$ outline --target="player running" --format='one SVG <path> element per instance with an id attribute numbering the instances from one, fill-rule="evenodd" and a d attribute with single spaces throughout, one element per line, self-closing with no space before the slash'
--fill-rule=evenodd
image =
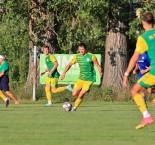
<path id="1" fill-rule="evenodd" d="M 97 59 L 94 54 L 86 52 L 86 45 L 84 43 L 80 43 L 82 44 L 79 44 L 78 49 L 79 53 L 75 55 L 71 61 L 66 67 L 61 77 L 61 79 L 62 81 L 65 77 L 66 72 L 70 69 L 73 64 L 78 63 L 80 68 L 80 74 L 79 78 L 76 82 L 73 89 L 72 96 L 76 98 L 76 99 L 73 109 L 72 107 L 72 111 L 76 111 L 76 110 L 82 101 L 84 96 L 88 90 L 89 90 L 91 85 L 96 81 L 96 77 L 95 73 L 94 64 L 97 67 L 100 75 L 100 77 L 102 77 L 102 73 L 101 66 L 99 64 Z"/>
<path id="2" fill-rule="evenodd" d="M 0 91 L 1 89 L 0 94 L 1 97 L 5 95 L 3 93 L 2 95 L 2 90 L 4 90 L 6 95 L 10 97 L 12 100 L 13 98 L 13 100 L 15 104 L 19 104 L 19 102 L 12 93 L 11 91 L 10 93 L 9 84 L 9 75 L 8 77 L 9 73 L 9 66 L 7 62 L 5 61 L 5 57 L 1 55 L 0 56 Z M 6 104 L 6 108 L 7 107 L 9 103 L 8 99 L 7 98 L 7 103 L 5 100 Z"/>
<path id="3" fill-rule="evenodd" d="M 52 101 L 51 90 L 54 94 L 55 93 L 61 92 L 67 89 L 72 92 L 72 90 L 71 85 L 66 86 L 62 87 L 60 87 L 56 88 L 56 86 L 58 83 L 59 77 L 60 75 L 57 69 L 58 65 L 58 63 L 55 56 L 49 53 L 49 47 L 47 46 L 43 46 L 43 50 L 42 48 L 44 54 L 46 55 L 45 61 L 46 61 L 47 68 L 46 68 L 45 72 L 42 72 L 41 75 L 46 74 L 44 73 L 48 72 L 48 75 L 46 79 L 46 84 L 45 89 L 46 95 L 48 102 L 45 106 L 48 107 L 52 106 Z"/>
<path id="4" fill-rule="evenodd" d="M 148 12 L 143 16 L 142 21 L 142 25 L 144 29 L 146 32 L 142 34 L 142 35 L 138 37 L 135 51 L 131 58 L 126 71 L 124 75 L 123 82 L 123 86 L 127 88 L 127 84 L 128 76 L 136 64 L 137 61 L 141 54 L 145 53 L 146 51 L 148 55 L 150 60 L 151 66 L 150 71 L 143 76 L 133 87 L 131 91 L 131 95 L 132 95 L 135 102 L 139 108 L 143 116 L 143 118 L 140 124 L 136 126 L 136 129 L 139 129 L 144 127 L 150 124 L 154 123 L 154 119 L 148 111 L 142 95 L 141 94 L 145 89 L 155 85 L 155 29 L 153 28 L 154 24 L 154 16 L 149 12 Z"/>

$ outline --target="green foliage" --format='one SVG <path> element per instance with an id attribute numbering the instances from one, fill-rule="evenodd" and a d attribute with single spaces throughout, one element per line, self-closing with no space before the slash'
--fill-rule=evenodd
<path id="1" fill-rule="evenodd" d="M 0 25 L 0 54 L 5 55 L 10 65 L 10 77 L 11 87 L 15 89 L 24 84 L 27 78 L 28 71 L 29 49 L 29 36 L 29 30 L 28 28 L 30 16 L 31 15 L 37 19 L 36 23 L 33 25 L 33 29 L 36 33 L 45 27 L 46 22 L 41 15 L 43 10 L 47 12 L 49 14 L 47 18 L 51 26 L 51 28 L 56 40 L 50 40 L 58 44 L 55 52 L 68 53 L 76 53 L 77 49 L 78 42 L 85 42 L 88 46 L 88 50 L 94 53 L 104 53 L 105 42 L 108 22 L 109 18 L 111 17 L 115 20 L 122 22 L 126 24 L 126 35 L 129 36 L 131 44 L 135 46 L 135 41 L 138 35 L 142 32 L 141 23 L 139 19 L 135 17 L 135 12 L 138 7 L 142 9 L 141 15 L 147 11 L 151 11 L 155 16 L 154 1 L 152 0 L 147 3 L 142 1 L 134 0 L 132 4 L 127 0 L 86 0 L 82 1 L 76 0 L 52 0 L 36 1 L 39 7 L 43 6 L 45 8 L 42 10 L 40 10 L 39 15 L 35 13 L 30 13 L 30 8 L 31 2 L 28 0 L 6 0 L 4 4 L 0 4 L 4 9 L 4 13 L 0 13 L 1 18 Z M 94 87 L 92 90 L 94 96 L 90 97 L 96 99 L 96 96 L 98 96 L 99 100 L 104 100 L 109 101 L 115 99 L 116 94 L 114 94 L 110 88 L 103 90 L 103 95 L 98 89 Z M 40 99 L 43 95 L 44 90 L 39 85 L 37 92 Z M 95 92 L 100 93 L 95 96 Z M 38 37 L 37 42 L 41 41 Z"/>
<path id="2" fill-rule="evenodd" d="M 148 12 L 148 11 L 152 12 L 155 17 L 155 8 L 154 10 L 155 1 L 151 0 L 153 1 L 148 1 L 148 4 L 147 2 L 134 0 L 133 3 L 132 8 L 133 6 L 133 12 L 130 18 L 129 26 L 129 30 L 128 33 L 127 33 L 130 39 L 136 39 L 138 35 L 142 33 L 144 31 L 141 24 L 141 20 L 140 20 L 144 13 Z M 137 18 L 136 13 L 136 11 L 139 7 L 140 9 L 140 18 Z"/>
<path id="3" fill-rule="evenodd" d="M 28 1 L 24 0 L 20 1 L 22 0 L 14 1 L 8 0 L 3 6 L 6 10 L 6 11 L 0 24 L 0 54 L 2 54 L 6 56 L 7 60 L 9 63 L 11 69 L 10 70 L 10 77 L 11 81 L 16 87 L 24 83 L 27 77 L 28 65 L 28 47 L 29 49 L 28 43 L 29 39 L 28 32 L 28 11 L 27 7 Z M 13 83 L 16 82 L 16 85 Z"/>
<path id="4" fill-rule="evenodd" d="M 67 53 L 73 51 L 71 52 L 76 52 L 77 48 L 77 44 L 80 42 L 84 42 L 89 45 L 90 50 L 94 51 L 103 48 L 104 44 L 105 34 L 105 27 L 102 26 L 107 24 L 106 23 L 105 19 L 104 21 L 104 25 L 99 19 L 102 14 L 98 12 L 97 14 L 96 9 L 98 8 L 102 9 L 101 8 L 103 5 L 103 1 L 98 1 L 98 4 L 94 1 L 86 0 L 88 1 L 80 1 L 82 2 L 69 0 L 61 1 L 63 0 L 59 0 L 57 1 L 48 1 L 48 11 L 52 13 L 50 20 L 51 24 L 58 28 L 56 29 L 57 37 L 57 38 L 59 46 L 63 52 Z M 54 19 L 55 19 L 57 23 L 54 23 Z M 93 14 L 95 11 L 95 15 Z"/>

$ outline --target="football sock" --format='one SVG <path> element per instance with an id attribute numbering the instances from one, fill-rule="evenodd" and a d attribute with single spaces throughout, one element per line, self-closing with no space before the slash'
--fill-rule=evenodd
<path id="1" fill-rule="evenodd" d="M 75 106 L 76 108 L 81 104 L 82 100 L 83 99 L 77 98 L 75 102 L 74 108 Z"/>
<path id="2" fill-rule="evenodd" d="M 52 104 L 52 102 L 50 101 L 48 101 L 48 104 Z"/>
<path id="3" fill-rule="evenodd" d="M 55 93 L 61 92 L 67 89 L 66 86 L 64 87 L 52 88 L 52 92 Z"/>
<path id="4" fill-rule="evenodd" d="M 0 91 L 0 96 L 5 102 L 7 99 L 6 97 L 1 90 Z"/>
<path id="5" fill-rule="evenodd" d="M 51 102 L 51 95 L 50 88 L 46 87 L 45 88 L 46 95 L 48 102 Z"/>
<path id="6" fill-rule="evenodd" d="M 144 111 L 143 114 L 143 118 L 146 118 L 151 116 L 149 112 L 148 111 Z"/>
<path id="7" fill-rule="evenodd" d="M 146 111 L 147 111 L 146 105 L 142 96 L 140 95 L 142 94 L 136 94 L 133 98 L 135 102 L 139 108 L 141 112 L 142 113 Z"/>

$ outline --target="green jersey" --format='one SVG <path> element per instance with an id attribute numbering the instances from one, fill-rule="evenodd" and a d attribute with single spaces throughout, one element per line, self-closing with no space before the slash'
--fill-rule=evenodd
<path id="1" fill-rule="evenodd" d="M 54 62 L 58 62 L 57 61 L 54 55 L 49 54 L 45 59 L 47 67 L 49 71 L 54 67 Z M 59 78 L 60 75 L 57 69 L 51 74 L 50 78 Z"/>
<path id="2" fill-rule="evenodd" d="M 80 54 L 76 54 L 72 60 L 71 63 L 73 64 L 78 63 L 79 65 L 80 70 L 80 74 L 79 79 L 87 81 L 95 82 L 96 80 L 96 73 L 94 67 L 94 61 L 98 58 L 94 57 L 96 56 L 90 53 L 86 53 L 84 56 Z"/>
<path id="3" fill-rule="evenodd" d="M 154 75 L 155 75 L 155 29 L 150 30 L 146 31 L 143 35 L 139 36 L 137 42 L 136 46 L 136 50 L 135 51 L 141 54 L 145 52 L 146 50 L 148 55 L 148 56 L 150 60 L 151 66 L 151 68 L 149 72 Z"/>
<path id="4" fill-rule="evenodd" d="M 4 75 L 8 75 L 9 73 L 9 66 L 7 62 L 5 61 L 3 61 L 0 66 L 0 73 L 4 70 L 5 71 Z"/>

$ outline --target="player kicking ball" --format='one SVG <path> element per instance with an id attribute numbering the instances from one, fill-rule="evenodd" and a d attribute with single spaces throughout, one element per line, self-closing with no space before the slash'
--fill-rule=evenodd
<path id="1" fill-rule="evenodd" d="M 138 37 L 135 51 L 131 58 L 126 71 L 123 78 L 123 85 L 126 89 L 127 85 L 128 76 L 133 69 L 136 64 L 137 61 L 141 54 L 145 53 L 146 51 L 149 57 L 151 66 L 150 71 L 145 74 L 136 82 L 131 91 L 131 94 L 134 100 L 143 116 L 143 118 L 141 122 L 136 126 L 136 129 L 140 129 L 146 127 L 146 126 L 151 124 L 154 123 L 154 119 L 151 115 L 147 109 L 145 102 L 142 95 L 141 94 L 148 88 L 150 88 L 155 85 L 155 29 L 153 28 L 154 26 L 155 21 L 154 20 L 154 16 L 149 12 L 148 12 L 143 16 L 142 21 L 142 25 L 145 31 L 142 35 Z"/>
<path id="2" fill-rule="evenodd" d="M 6 108 L 7 106 L 8 108 L 9 102 L 10 99 L 5 97 L 5 96 L 2 91 L 4 91 L 6 95 L 10 97 L 15 103 L 15 104 L 19 104 L 19 102 L 10 90 L 9 85 L 9 65 L 7 61 L 6 61 L 4 56 L 2 55 L 0 55 L 0 95 L 4 100 L 6 104 Z"/>
<path id="3" fill-rule="evenodd" d="M 100 77 L 102 77 L 102 73 L 101 66 L 99 64 L 97 59 L 94 54 L 86 52 L 87 50 L 86 44 L 82 43 L 80 45 L 79 43 L 78 49 L 79 53 L 75 55 L 71 61 L 66 67 L 60 79 L 63 80 L 65 77 L 65 75 L 69 69 L 70 69 L 73 64 L 78 63 L 80 68 L 80 74 L 79 78 L 76 82 L 73 89 L 72 96 L 77 99 L 76 100 L 73 109 L 72 107 L 72 111 L 76 111 L 79 106 L 80 105 L 82 101 L 84 96 L 88 90 L 89 90 L 91 86 L 96 80 L 96 78 L 94 66 L 96 66 L 100 75 Z"/>

